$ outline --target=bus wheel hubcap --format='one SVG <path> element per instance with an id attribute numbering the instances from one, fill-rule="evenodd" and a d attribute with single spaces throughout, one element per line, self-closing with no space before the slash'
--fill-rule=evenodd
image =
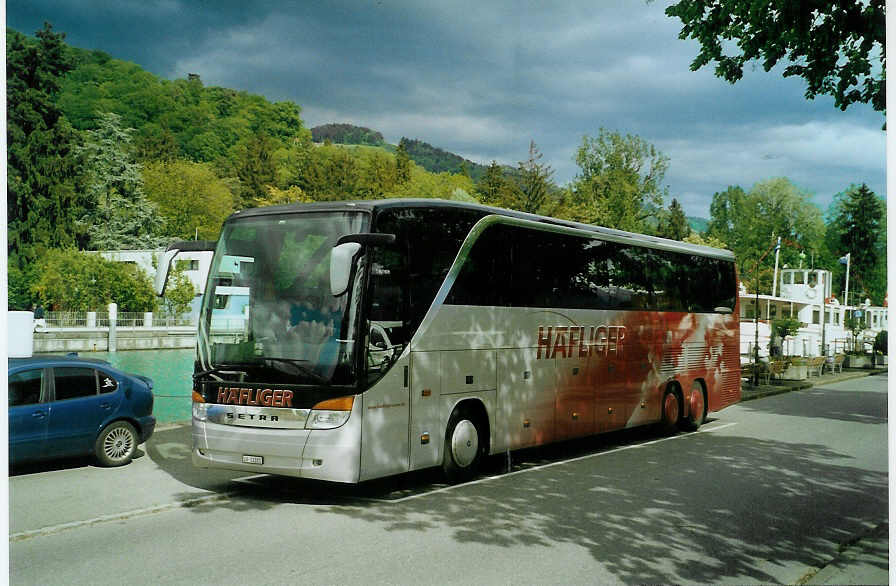
<path id="1" fill-rule="evenodd" d="M 667 422 L 673 423 L 677 421 L 678 417 L 678 405 L 676 397 L 670 393 L 666 395 L 665 406 L 665 414 Z"/>
<path id="2" fill-rule="evenodd" d="M 454 459 L 458 466 L 462 467 L 466 467 L 470 465 L 476 457 L 478 450 L 478 434 L 475 425 L 468 420 L 462 420 L 455 426 L 451 440 L 451 448 Z"/>
<path id="3" fill-rule="evenodd" d="M 690 417 L 695 421 L 701 421 L 702 419 L 704 408 L 702 391 L 695 391 L 691 393 L 690 410 Z"/>

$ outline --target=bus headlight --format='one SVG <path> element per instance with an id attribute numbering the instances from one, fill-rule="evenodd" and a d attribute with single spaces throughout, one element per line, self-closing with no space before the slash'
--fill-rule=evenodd
<path id="1" fill-rule="evenodd" d="M 312 409 L 306 424 L 306 429 L 331 429 L 339 427 L 345 423 L 349 418 L 353 406 L 354 396 L 347 396 L 321 402 L 315 405 Z"/>
<path id="2" fill-rule="evenodd" d="M 200 393 L 193 391 L 192 396 L 192 417 L 199 421 L 207 421 L 207 413 L 209 405 L 204 399 Z"/>

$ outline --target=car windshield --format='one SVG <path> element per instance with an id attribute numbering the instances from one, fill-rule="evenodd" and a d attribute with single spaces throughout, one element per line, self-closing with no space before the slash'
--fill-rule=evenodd
<path id="1" fill-rule="evenodd" d="M 228 222 L 223 229 L 212 264 L 200 317 L 199 350 L 204 369 L 224 373 L 238 373 L 243 380 L 323 385 L 350 385 L 355 383 L 354 342 L 357 336 L 355 318 L 360 288 L 353 283 L 343 295 L 332 296 L 330 285 L 330 252 L 340 236 L 362 231 L 368 215 L 358 212 L 305 212 L 264 216 Z"/>

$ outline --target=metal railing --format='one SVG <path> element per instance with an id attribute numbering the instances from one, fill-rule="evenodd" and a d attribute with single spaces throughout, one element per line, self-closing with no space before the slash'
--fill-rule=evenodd
<path id="1" fill-rule="evenodd" d="M 110 324 L 109 311 L 72 311 L 68 312 L 52 311 L 46 312 L 42 323 L 39 319 L 35 320 L 37 325 L 48 329 L 61 328 L 108 328 Z M 166 312 L 118 312 L 116 319 L 116 327 L 182 327 L 197 326 L 197 316 L 188 314 L 170 314 Z"/>

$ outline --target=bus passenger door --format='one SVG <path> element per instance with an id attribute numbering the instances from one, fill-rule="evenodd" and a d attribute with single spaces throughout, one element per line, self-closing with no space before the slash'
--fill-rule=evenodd
<path id="1" fill-rule="evenodd" d="M 409 353 L 404 353 L 383 377 L 362 395 L 363 406 L 361 448 L 361 481 L 382 476 L 408 471 L 409 390 L 407 375 L 410 363 Z"/>
<path id="2" fill-rule="evenodd" d="M 411 352 L 410 388 L 411 423 L 410 428 L 410 469 L 414 470 L 439 465 L 441 461 L 441 449 L 444 431 L 439 416 L 439 404 L 441 393 L 441 352 L 437 351 Z"/>

